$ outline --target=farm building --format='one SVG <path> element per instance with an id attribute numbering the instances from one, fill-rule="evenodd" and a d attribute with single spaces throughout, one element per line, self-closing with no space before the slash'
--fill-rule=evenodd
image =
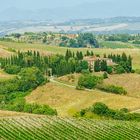
<path id="1" fill-rule="evenodd" d="M 113 66 L 117 64 L 113 62 L 112 59 L 106 58 L 102 58 L 95 56 L 87 56 L 83 58 L 85 59 L 83 60 L 87 61 L 90 67 L 94 67 L 94 65 L 95 61 L 100 60 L 105 60 L 106 61 L 108 66 Z"/>

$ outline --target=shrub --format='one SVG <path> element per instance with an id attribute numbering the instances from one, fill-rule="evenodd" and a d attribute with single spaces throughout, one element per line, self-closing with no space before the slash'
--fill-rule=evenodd
<path id="1" fill-rule="evenodd" d="M 124 68 L 120 65 L 119 64 L 116 68 L 115 66 L 115 70 L 116 74 L 122 74 L 126 72 Z"/>
<path id="2" fill-rule="evenodd" d="M 128 113 L 130 111 L 126 108 L 123 108 L 119 110 L 124 113 Z"/>
<path id="3" fill-rule="evenodd" d="M 108 76 L 107 72 L 104 72 L 103 77 L 105 79 L 109 78 L 108 77 Z"/>
<path id="4" fill-rule="evenodd" d="M 80 112 L 80 116 L 84 116 L 86 113 L 86 109 L 82 109 Z"/>
<path id="5" fill-rule="evenodd" d="M 95 103 L 92 107 L 91 111 L 95 113 L 95 114 L 102 115 L 106 114 L 109 109 L 105 104 L 98 102 L 96 103 Z"/>
<path id="6" fill-rule="evenodd" d="M 5 65 L 4 71 L 8 73 L 9 74 L 16 74 L 20 72 L 21 68 L 20 66 L 12 65 L 7 65 L 6 67 Z"/>
<path id="7" fill-rule="evenodd" d="M 77 66 L 75 71 L 77 72 L 75 73 L 80 73 L 82 71 L 82 67 L 81 66 Z"/>
<path id="8" fill-rule="evenodd" d="M 7 108 L 5 109 L 12 111 L 23 112 L 36 114 L 49 115 L 57 115 L 57 111 L 53 109 L 47 105 L 30 104 L 26 104 L 24 99 L 20 98 L 22 99 L 19 98 L 17 102 L 15 104 L 11 104 L 7 105 Z"/>
<path id="9" fill-rule="evenodd" d="M 14 79 L 1 82 L 0 83 L 0 94 L 5 94 L 10 93 L 14 91 L 18 91 L 19 86 L 17 82 L 17 79 L 16 78 Z"/>
<path id="10" fill-rule="evenodd" d="M 119 111 L 116 111 L 115 115 L 111 117 L 114 119 L 119 120 L 126 120 L 126 117 L 124 113 Z"/>
<path id="11" fill-rule="evenodd" d="M 85 87 L 83 88 L 91 89 L 95 88 L 95 87 L 97 84 L 102 82 L 102 78 L 100 77 L 94 76 L 90 74 L 85 74 L 81 76 L 80 77 L 78 81 L 78 87 L 82 87 L 80 88 Z"/>
<path id="12" fill-rule="evenodd" d="M 111 66 L 108 66 L 107 68 L 107 72 L 108 74 L 112 74 L 113 71 Z"/>
<path id="13" fill-rule="evenodd" d="M 140 69 L 136 69 L 135 72 L 138 74 L 140 74 Z"/>
<path id="14" fill-rule="evenodd" d="M 122 87 L 111 85 L 98 85 L 97 88 L 104 91 L 113 93 L 117 94 L 121 94 L 126 95 L 127 93 L 127 91 Z"/>
<path id="15" fill-rule="evenodd" d="M 33 111 L 34 114 L 38 114 L 49 115 L 57 115 L 57 111 L 51 108 L 47 105 L 43 105 L 42 107 L 41 105 L 39 106 L 38 104 L 37 109 L 36 107 Z"/>
<path id="16" fill-rule="evenodd" d="M 76 114 L 76 117 L 88 117 L 86 114 L 91 114 L 89 115 L 90 119 L 92 115 L 93 117 L 95 113 L 96 114 L 102 117 L 112 118 L 113 119 L 117 120 L 132 121 L 140 121 L 140 114 L 138 113 L 130 113 L 126 112 L 129 110 L 125 108 L 125 109 L 118 110 L 114 110 L 109 108 L 105 104 L 98 102 L 99 103 L 95 103 L 93 106 L 86 109 L 82 109 L 79 113 Z"/>

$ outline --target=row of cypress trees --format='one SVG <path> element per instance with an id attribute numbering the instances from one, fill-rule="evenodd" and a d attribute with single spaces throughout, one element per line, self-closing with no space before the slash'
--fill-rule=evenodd
<path id="1" fill-rule="evenodd" d="M 53 75 L 56 75 L 61 76 L 67 74 L 76 72 L 80 72 L 84 69 L 88 69 L 88 63 L 84 61 L 83 60 L 83 53 L 78 51 L 76 53 L 72 52 L 69 50 L 67 50 L 65 56 L 61 55 L 42 56 L 40 54 L 38 51 L 32 51 L 22 52 L 18 52 L 17 55 L 14 55 L 8 58 L 0 58 L 0 60 L 1 68 L 5 68 L 8 65 L 14 65 L 22 67 L 20 68 L 29 67 L 33 67 L 33 66 L 37 67 L 44 73 L 49 73 L 50 69 L 51 69 Z"/>
<path id="2" fill-rule="evenodd" d="M 123 67 L 125 71 L 129 73 L 130 72 L 132 72 L 132 57 L 130 55 L 128 56 L 124 53 L 121 54 L 123 55 L 116 54 L 118 55 L 113 54 L 115 55 L 109 54 L 108 57 L 110 59 L 112 59 L 112 61 Z"/>

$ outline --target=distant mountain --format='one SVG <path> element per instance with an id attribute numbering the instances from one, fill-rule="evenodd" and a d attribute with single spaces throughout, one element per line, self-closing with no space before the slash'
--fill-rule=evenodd
<path id="1" fill-rule="evenodd" d="M 140 16 L 140 14 L 139 5 L 135 4 L 140 0 L 130 1 L 126 0 L 118 1 L 111 1 L 107 0 L 109 1 L 101 1 L 90 3 L 84 3 L 80 5 L 68 7 L 60 7 L 52 9 L 48 9 L 30 10 L 26 10 L 20 9 L 13 7 L 7 9 L 1 12 L 0 13 L 0 19 L 1 21 L 8 20 L 51 20 L 49 19 L 60 21 L 64 20 L 77 19 L 99 18 L 103 18 L 121 16 Z"/>
<path id="2" fill-rule="evenodd" d="M 98 18 L 84 19 L 75 19 L 71 20 L 61 23 L 61 25 L 73 25 L 71 26 L 78 25 L 86 25 L 101 24 L 108 24 L 123 23 L 140 23 L 140 17 L 114 17 L 110 18 Z"/>

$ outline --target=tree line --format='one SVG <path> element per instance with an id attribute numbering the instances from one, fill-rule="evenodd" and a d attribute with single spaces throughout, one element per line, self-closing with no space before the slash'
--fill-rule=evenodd
<path id="1" fill-rule="evenodd" d="M 110 60 L 111 58 L 113 62 L 119 65 L 116 66 L 116 68 L 118 71 L 119 73 L 119 71 L 123 73 L 127 72 L 128 73 L 133 72 L 132 65 L 132 57 L 130 55 L 128 56 L 124 53 L 121 54 L 123 55 L 116 54 L 118 55 L 113 54 L 115 55 L 109 54 L 108 57 Z"/>
<path id="2" fill-rule="evenodd" d="M 44 74 L 50 74 L 50 70 L 53 75 L 55 75 L 60 76 L 76 72 L 80 72 L 83 70 L 87 70 L 88 68 L 88 62 L 83 60 L 84 55 L 83 54 L 81 51 L 77 51 L 76 53 L 72 52 L 69 50 L 67 50 L 65 56 L 56 54 L 58 55 L 45 56 L 41 56 L 39 52 L 38 51 L 18 52 L 17 55 L 12 56 L 9 58 L 0 58 L 1 68 L 2 68 L 7 72 L 11 74 L 15 74 L 19 72 L 21 68 L 30 67 L 36 67 L 40 69 Z"/>

